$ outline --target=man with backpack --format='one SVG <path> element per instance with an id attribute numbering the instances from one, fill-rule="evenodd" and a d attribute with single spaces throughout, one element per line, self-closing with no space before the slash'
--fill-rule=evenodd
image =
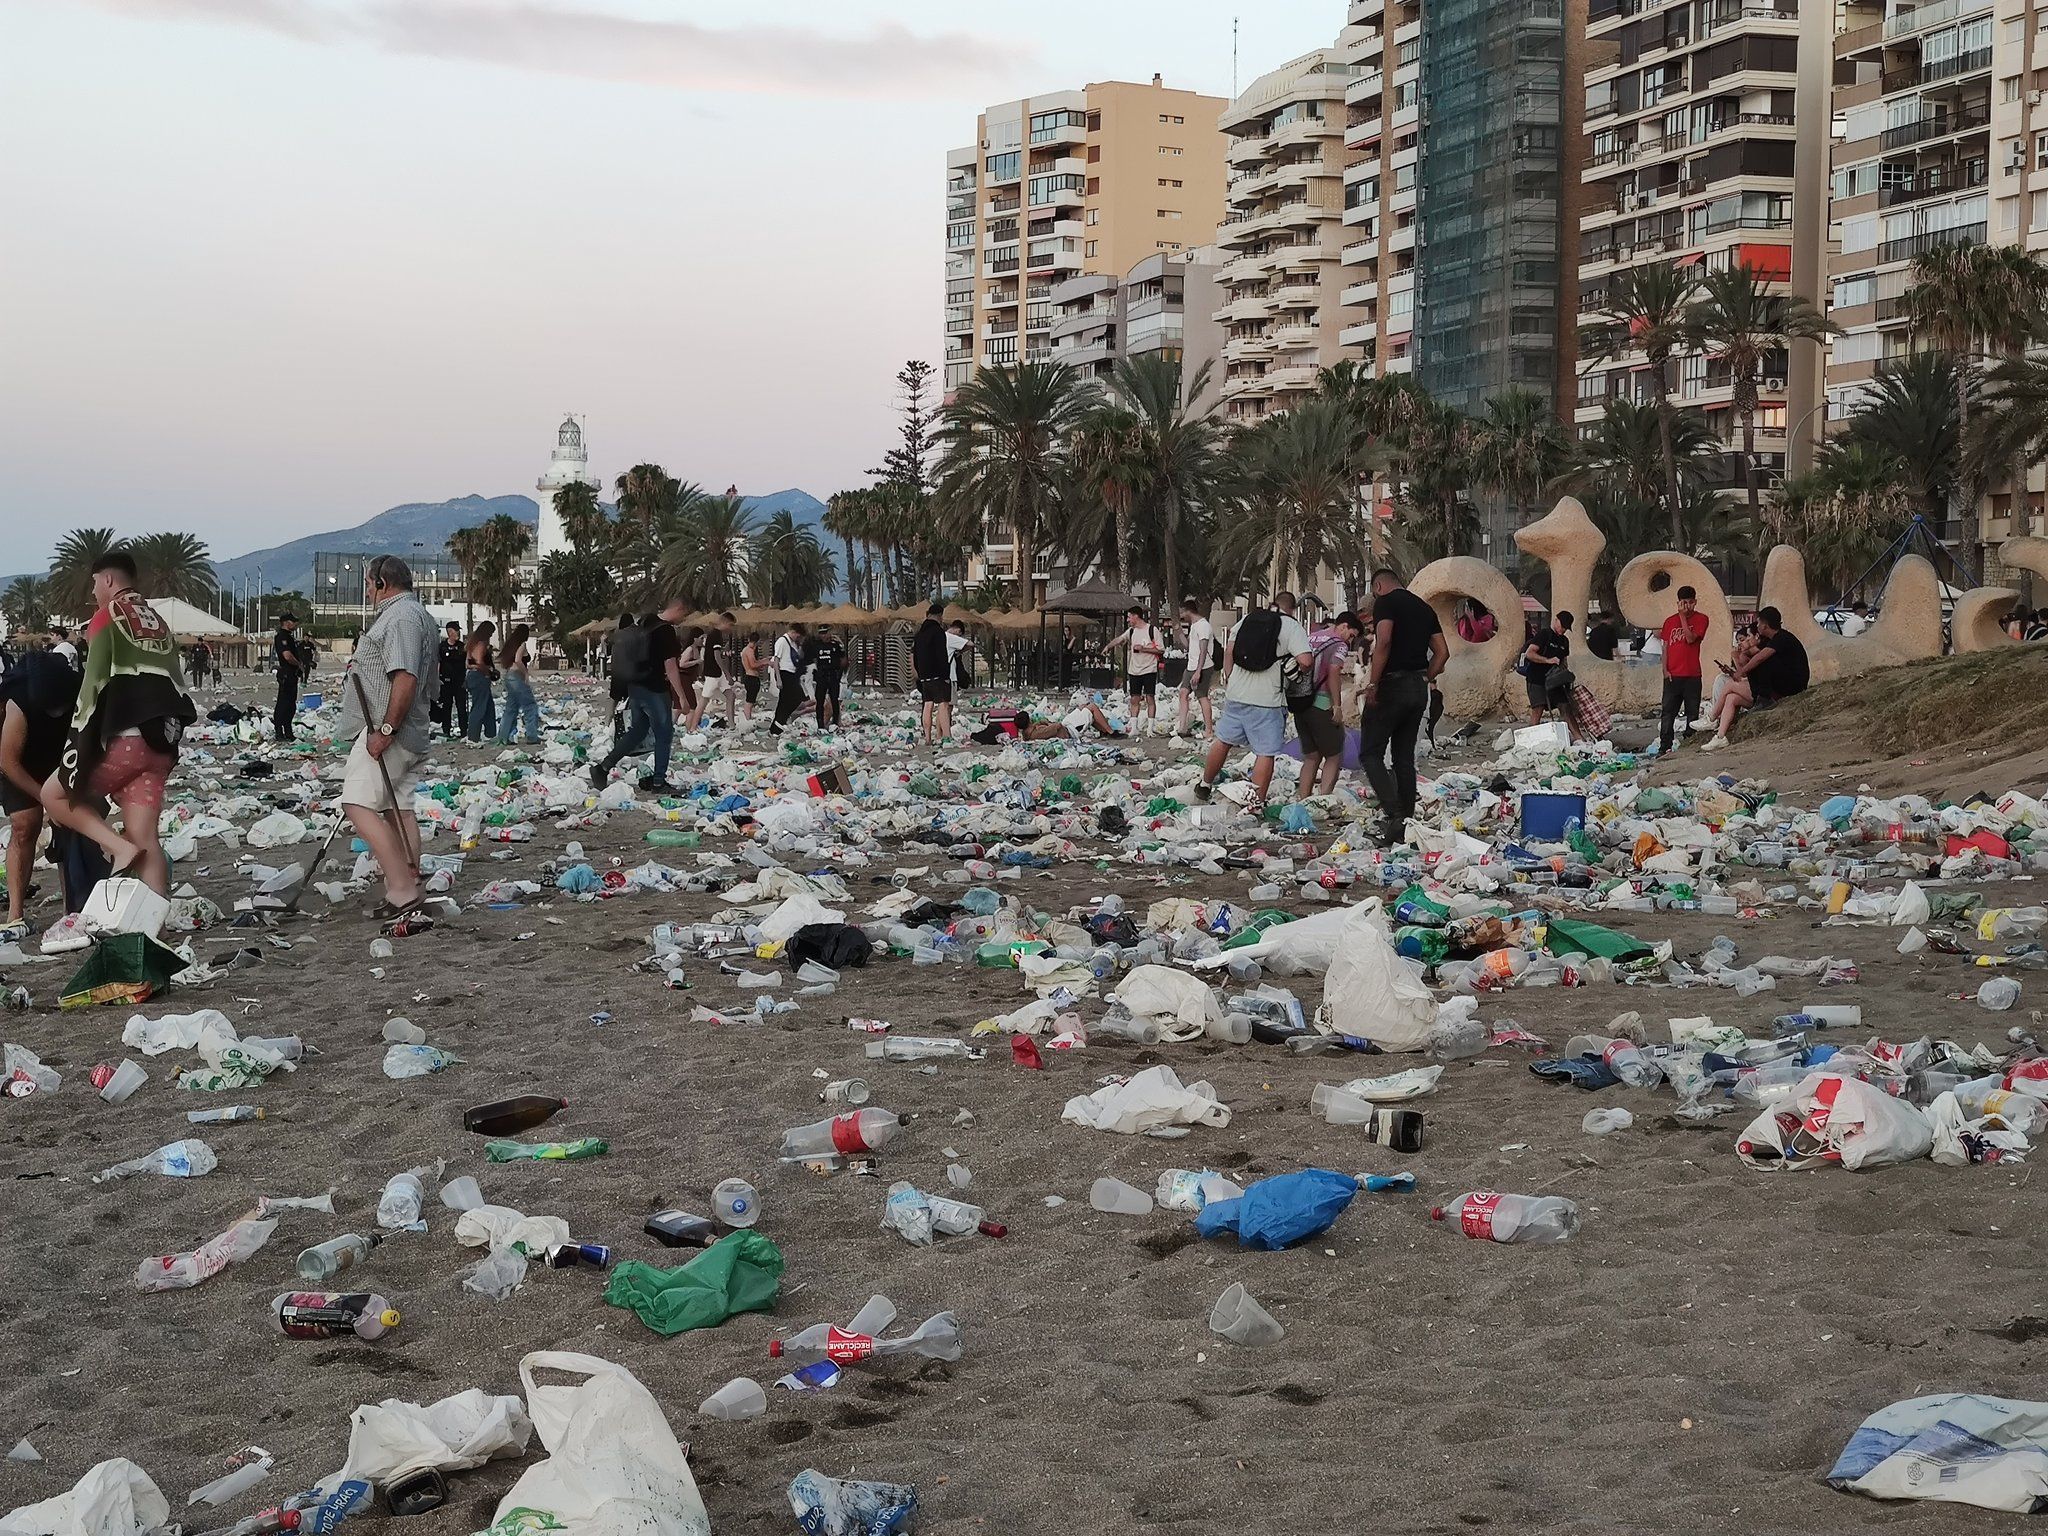
<path id="1" fill-rule="evenodd" d="M 1297 668 L 1306 671 L 1312 666 L 1310 638 L 1297 620 L 1284 610 L 1293 607 L 1290 594 L 1276 594 L 1274 608 L 1250 610 L 1226 640 L 1221 672 L 1224 686 L 1224 705 L 1205 761 L 1203 776 L 1195 791 L 1198 800 L 1208 802 L 1231 746 L 1249 749 L 1255 757 L 1251 778 L 1252 792 L 1243 809 L 1256 816 L 1263 812 L 1276 758 L 1285 742 L 1288 712 L 1282 674 L 1282 659 L 1291 658 Z"/>
<path id="2" fill-rule="evenodd" d="M 609 646 L 612 689 L 627 704 L 625 729 L 615 731 L 614 744 L 604 758 L 590 765 L 592 787 L 601 791 L 607 786 L 612 768 L 624 758 L 640 751 L 652 735 L 657 757 L 648 781 L 664 781 L 674 724 L 672 699 L 662 672 L 666 661 L 680 656 L 680 644 L 673 628 L 651 613 L 644 624 L 633 623 L 631 614 L 623 614 Z M 657 637 L 664 641 L 662 657 L 656 654 Z"/>

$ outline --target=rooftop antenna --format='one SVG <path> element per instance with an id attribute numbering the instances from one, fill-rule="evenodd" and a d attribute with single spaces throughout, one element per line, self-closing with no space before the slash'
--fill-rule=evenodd
<path id="1" fill-rule="evenodd" d="M 1238 90 L 1239 50 L 1239 18 L 1233 15 L 1232 30 L 1232 100 L 1236 98 Z"/>

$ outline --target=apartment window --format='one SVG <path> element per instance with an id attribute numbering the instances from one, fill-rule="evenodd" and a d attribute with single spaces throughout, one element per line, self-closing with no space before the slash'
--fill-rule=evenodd
<path id="1" fill-rule="evenodd" d="M 1176 157 L 1181 157 L 1184 151 L 1180 146 L 1166 145 L 1159 145 L 1158 152 L 1161 156 Z"/>
<path id="2" fill-rule="evenodd" d="M 1184 184 L 1183 179 L 1162 177 L 1157 179 L 1158 186 L 1162 188 L 1179 189 L 1183 188 Z"/>
<path id="3" fill-rule="evenodd" d="M 1082 175 L 1069 173 L 1060 175 L 1034 176 L 1028 183 L 1028 201 L 1031 206 L 1038 207 L 1050 203 L 1061 193 L 1082 191 L 1087 181 Z"/>
<path id="4" fill-rule="evenodd" d="M 1086 130 L 1091 133 L 1101 132 L 1102 118 L 1100 110 L 1092 110 L 1087 113 L 1086 122 Z"/>
<path id="5" fill-rule="evenodd" d="M 1017 356 L 1017 341 L 1014 336 L 990 339 L 986 347 L 984 360 L 988 364 L 994 366 L 1010 365 L 1015 363 Z"/>
<path id="6" fill-rule="evenodd" d="M 2038 230 L 2048 227 L 2048 191 L 2035 191 L 2032 195 L 2031 227 Z"/>
<path id="7" fill-rule="evenodd" d="M 1183 217 L 1181 210 L 1161 209 L 1156 211 L 1156 215 L 1159 219 L 1177 221 Z"/>
<path id="8" fill-rule="evenodd" d="M 1095 227 L 1099 224 L 1100 209 L 1090 208 L 1085 211 L 1084 223 L 1088 227 Z"/>
<path id="9" fill-rule="evenodd" d="M 1175 125 L 1185 125 L 1185 116 L 1160 113 L 1157 120 L 1162 124 Z"/>
<path id="10" fill-rule="evenodd" d="M 962 305 L 971 303 L 973 292 L 972 285 L 955 287 L 949 286 L 946 291 L 945 302 L 949 305 Z"/>
<path id="11" fill-rule="evenodd" d="M 2016 75 L 2001 80 L 2001 98 L 2003 103 L 2013 103 L 2019 100 L 2021 92 L 2021 84 L 2020 77 Z"/>
<path id="12" fill-rule="evenodd" d="M 1099 195 L 1101 185 L 1099 177 L 1087 177 L 1084 184 L 1084 195 L 1091 197 Z"/>
<path id="13" fill-rule="evenodd" d="M 2010 233 L 2018 231 L 2020 219 L 2020 200 L 2016 197 L 1999 199 L 1999 227 L 2002 232 Z"/>
<path id="14" fill-rule="evenodd" d="M 1099 163 L 1101 158 L 1101 147 L 1097 145 L 1090 145 L 1087 149 L 1086 161 L 1090 164 Z"/>
<path id="15" fill-rule="evenodd" d="M 949 249 L 958 249 L 972 246 L 974 242 L 974 226 L 971 222 L 948 225 L 947 231 L 947 245 Z"/>
<path id="16" fill-rule="evenodd" d="M 1831 307 L 1838 310 L 1873 303 L 1876 297 L 1876 280 L 1869 273 L 1839 279 L 1834 283 Z"/>
<path id="17" fill-rule="evenodd" d="M 2036 23 L 2038 31 L 2048 32 L 2048 10 L 2044 10 L 2037 14 Z"/>
<path id="18" fill-rule="evenodd" d="M 1022 172 L 1022 155 L 1020 151 L 1010 151 L 989 156 L 985 160 L 985 167 L 992 181 L 1008 181 L 1018 179 Z"/>
<path id="19" fill-rule="evenodd" d="M 1414 188 L 1416 177 L 1416 163 L 1409 163 L 1394 168 L 1394 191 L 1399 192 Z"/>
<path id="20" fill-rule="evenodd" d="M 2017 45 L 2023 41 L 2024 27 L 2024 18 L 2013 18 L 2005 22 L 2004 41 L 2008 44 Z"/>
<path id="21" fill-rule="evenodd" d="M 1089 240 L 1085 243 L 1084 256 L 1091 259 L 1097 256 L 1099 242 L 1096 240 Z"/>
<path id="22" fill-rule="evenodd" d="M 1878 188 L 1879 163 L 1874 160 L 1858 165 L 1844 168 L 1835 172 L 1833 179 L 1833 196 L 1837 199 L 1844 199 L 1872 192 Z"/>
<path id="23" fill-rule="evenodd" d="M 2036 169 L 2048 168 L 2048 132 L 2036 133 L 2034 149 L 2034 165 Z"/>
<path id="24" fill-rule="evenodd" d="M 1030 142 L 1034 144 L 1047 142 L 1059 136 L 1062 130 L 1071 127 L 1086 127 L 1086 113 L 1075 110 L 1060 110 L 1034 114 L 1030 117 Z"/>
<path id="25" fill-rule="evenodd" d="M 1416 105 L 1419 100 L 1419 81 L 1408 81 L 1397 84 L 1394 94 L 1396 112 Z"/>

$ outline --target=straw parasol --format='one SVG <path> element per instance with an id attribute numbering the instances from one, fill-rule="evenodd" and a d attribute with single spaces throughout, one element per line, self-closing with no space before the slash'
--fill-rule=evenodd
<path id="1" fill-rule="evenodd" d="M 851 602 L 843 602 L 821 614 L 820 622 L 828 623 L 843 629 L 861 629 L 879 627 L 884 621 L 880 615 Z"/>

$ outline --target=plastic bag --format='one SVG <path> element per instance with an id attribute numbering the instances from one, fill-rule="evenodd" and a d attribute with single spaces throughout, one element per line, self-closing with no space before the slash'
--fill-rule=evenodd
<path id="1" fill-rule="evenodd" d="M 653 1395 L 628 1369 L 598 1357 L 572 1352 L 539 1351 L 525 1356 L 519 1368 L 530 1417 L 549 1458 L 528 1468 L 497 1505 L 490 1530 L 493 1536 L 519 1536 L 542 1530 L 572 1530 L 579 1536 L 710 1536 L 710 1522 L 684 1454 Z M 534 1378 L 536 1370 L 581 1376 L 574 1385 L 538 1385 Z"/>
<path id="2" fill-rule="evenodd" d="M 633 1311 L 648 1327 L 665 1336 L 716 1326 L 737 1312 L 765 1310 L 774 1305 L 784 1264 L 781 1250 L 763 1234 L 749 1230 L 730 1233 L 684 1265 L 668 1270 L 638 1261 L 625 1261 L 613 1268 L 603 1296 L 608 1303 Z"/>
<path id="3" fill-rule="evenodd" d="M 526 1449 L 533 1427 L 517 1395 L 490 1395 L 474 1387 L 425 1406 L 393 1399 L 359 1406 L 351 1416 L 348 1448 L 344 1465 L 321 1482 L 318 1489 L 325 1495 L 352 1478 L 382 1484 L 428 1468 L 451 1471 L 477 1467 L 496 1457 L 519 1455 Z"/>
<path id="4" fill-rule="evenodd" d="M 1159 1132 L 1186 1133 L 1175 1129 L 1198 1123 L 1221 1129 L 1229 1125 L 1231 1110 L 1216 1099 L 1213 1087 L 1204 1081 L 1184 1087 L 1170 1068 L 1156 1065 L 1119 1084 L 1108 1084 L 1092 1093 L 1068 1099 L 1061 1120 L 1097 1130 L 1125 1134 Z"/>
<path id="5" fill-rule="evenodd" d="M 86 1472 L 70 1490 L 35 1504 L 20 1507 L 0 1517 L 0 1536 L 131 1536 L 162 1525 L 170 1517 L 169 1503 L 147 1473 L 130 1460 L 116 1458 L 99 1463 Z"/>
<path id="6" fill-rule="evenodd" d="M 1328 1023 L 1338 1034 L 1366 1038 L 1383 1051 L 1406 1052 L 1422 1050 L 1437 1020 L 1437 1004 L 1415 969 L 1395 952 L 1382 917 L 1372 904 L 1347 909 L 1336 954 L 1325 978 L 1324 1003 Z M 1282 933 L 1307 925 L 1290 923 Z"/>
<path id="7" fill-rule="evenodd" d="M 1975 1394 L 1937 1394 L 1893 1403 L 1862 1421 L 1825 1478 L 1833 1487 L 1885 1499 L 1935 1499 L 2019 1514 L 2048 1509 L 2048 1403 L 2002 1399 Z"/>
<path id="8" fill-rule="evenodd" d="M 1198 978 L 1164 965 L 1137 966 L 1117 984 L 1115 995 L 1135 1019 L 1156 1021 L 1165 1040 L 1187 1040 L 1202 1037 L 1212 1019 L 1219 1023 L 1223 1015 L 1211 986 Z"/>
<path id="9" fill-rule="evenodd" d="M 1859 1079 L 1818 1072 L 1803 1078 L 1786 1101 L 1757 1117 L 1738 1139 L 1736 1152 L 1749 1167 L 1762 1169 L 1801 1168 L 1818 1163 L 1835 1163 L 1852 1170 L 1910 1161 L 1929 1155 L 1934 1141 L 1933 1125 L 1923 1111 Z"/>
<path id="10" fill-rule="evenodd" d="M 1198 1231 L 1206 1238 L 1227 1231 L 1236 1233 L 1243 1247 L 1268 1250 L 1282 1249 L 1327 1229 L 1349 1204 L 1361 1186 L 1354 1177 L 1324 1169 L 1311 1168 L 1258 1181 L 1247 1189 L 1241 1198 L 1209 1202 L 1195 1218 Z"/>
<path id="11" fill-rule="evenodd" d="M 1221 969 L 1234 959 L 1255 958 L 1267 973 L 1281 977 L 1326 974 L 1334 962 L 1347 921 L 1360 907 L 1335 907 L 1295 921 L 1282 923 L 1266 930 L 1254 942 L 1230 947 L 1226 952 L 1194 962 L 1195 970 Z"/>

